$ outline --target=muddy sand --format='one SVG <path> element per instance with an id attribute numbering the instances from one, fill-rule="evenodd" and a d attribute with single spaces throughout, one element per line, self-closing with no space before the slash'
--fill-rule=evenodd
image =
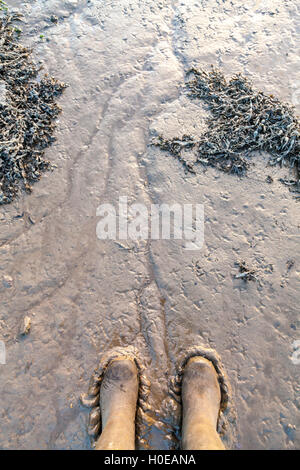
<path id="1" fill-rule="evenodd" d="M 288 170 L 267 166 L 267 155 L 256 155 L 246 178 L 221 173 L 216 168 L 200 169 L 195 175 L 186 174 L 180 162 L 150 144 L 151 135 L 158 133 L 170 138 L 185 134 L 201 134 L 205 125 L 205 111 L 198 101 L 191 103 L 182 90 L 185 69 L 193 65 L 201 67 L 218 66 L 228 77 L 239 72 L 251 79 L 255 87 L 295 105 L 298 113 L 300 108 L 299 43 L 300 17 L 297 0 L 251 1 L 128 0 L 90 1 L 31 0 L 9 2 L 9 6 L 21 8 L 24 15 L 22 43 L 34 48 L 35 61 L 43 61 L 45 71 L 70 85 L 60 100 L 63 109 L 56 132 L 57 142 L 45 153 L 57 170 L 45 174 L 29 196 L 23 193 L 12 204 L 0 207 L 0 339 L 6 346 L 6 365 L 0 364 L 0 448 L 5 449 L 90 449 L 91 445 L 87 432 L 88 410 L 81 405 L 79 395 L 87 390 L 90 378 L 101 357 L 111 349 L 132 345 L 139 350 L 150 381 L 149 411 L 143 425 L 138 447 L 170 449 L 177 445 L 180 408 L 175 406 L 171 417 L 168 411 L 168 380 L 176 371 L 176 365 L 186 350 L 195 345 L 216 350 L 220 355 L 232 386 L 232 405 L 237 417 L 230 422 L 224 441 L 227 446 L 236 449 L 294 449 L 299 447 L 299 355 L 296 350 L 299 338 L 299 203 L 278 179 L 290 177 Z M 101 241 L 96 237 L 97 207 L 104 202 L 117 204 L 120 195 L 144 204 L 179 203 L 205 204 L 205 241 L 202 250 L 186 251 L 181 240 Z M 257 281 L 236 277 L 240 270 L 234 263 L 243 261 L 256 271 Z M 30 332 L 20 337 L 20 328 L 27 316 L 30 320 Z"/>

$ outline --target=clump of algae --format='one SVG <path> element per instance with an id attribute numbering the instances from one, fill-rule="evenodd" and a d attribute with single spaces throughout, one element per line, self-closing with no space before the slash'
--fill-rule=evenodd
<path id="1" fill-rule="evenodd" d="M 1 0 L 0 7 L 2 11 L 0 19 L 0 205 L 10 203 L 16 198 L 21 188 L 31 193 L 33 183 L 40 179 L 43 172 L 52 168 L 51 164 L 44 159 L 44 152 L 55 140 L 53 134 L 55 127 L 54 121 L 61 110 L 56 103 L 57 97 L 61 95 L 66 85 L 45 74 L 40 80 L 38 74 L 40 70 L 31 59 L 31 50 L 20 43 L 20 29 L 15 27 L 15 23 L 21 19 L 21 15 L 17 13 L 10 14 Z"/>
<path id="2" fill-rule="evenodd" d="M 153 143 L 179 159 L 188 171 L 195 172 L 195 163 L 214 167 L 222 171 L 239 175 L 245 175 L 251 161 L 250 156 L 253 151 L 268 151 L 270 165 L 288 166 L 295 171 L 295 179 L 288 182 L 296 192 L 300 190 L 299 178 L 300 158 L 300 126 L 293 107 L 280 101 L 272 95 L 268 95 L 260 91 L 255 90 L 248 79 L 239 74 L 227 80 L 221 71 L 212 67 L 210 71 L 191 69 L 186 73 L 186 88 L 188 96 L 192 99 L 198 99 L 205 103 L 210 115 L 207 119 L 207 130 L 198 140 L 188 135 L 171 139 L 165 139 L 162 135 L 154 138 Z M 196 161 L 193 165 L 183 157 L 186 149 L 194 150 L 196 157 Z"/>

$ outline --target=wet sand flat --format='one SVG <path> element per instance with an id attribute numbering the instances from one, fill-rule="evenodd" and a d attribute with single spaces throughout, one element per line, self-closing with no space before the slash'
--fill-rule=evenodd
<path id="1" fill-rule="evenodd" d="M 174 373 L 178 357 L 194 344 L 218 350 L 230 380 L 237 417 L 224 439 L 225 445 L 237 449 L 299 449 L 299 363 L 292 360 L 295 342 L 299 339 L 299 203 L 277 178 L 289 177 L 288 170 L 267 167 L 267 156 L 253 155 L 254 165 L 244 179 L 209 169 L 187 176 L 180 162 L 149 144 L 152 134 L 158 132 L 169 138 L 190 133 L 197 135 L 203 131 L 205 112 L 199 102 L 191 102 L 183 93 L 184 71 L 192 65 L 207 68 L 213 63 L 229 76 L 239 72 L 251 79 L 255 87 L 293 104 L 300 110 L 299 41 L 300 20 L 299 7 L 296 1 L 208 1 L 92 0 L 34 0 L 26 2 L 12 1 L 8 5 L 21 8 L 24 18 L 22 42 L 33 47 L 36 61 L 42 60 L 46 72 L 69 84 L 60 102 L 63 109 L 56 132 L 57 141 L 47 152 L 47 158 L 58 167 L 43 176 L 30 195 L 23 194 L 9 206 L 0 206 L 0 338 L 6 345 L 7 365 L 0 365 L 0 449 L 89 449 L 91 445 L 86 430 L 88 411 L 80 405 L 79 394 L 86 392 L 91 375 L 103 353 L 116 347 L 135 346 L 143 358 L 151 382 L 150 417 L 144 438 L 145 446 L 168 449 L 176 445 L 176 438 L 166 439 L 180 420 L 180 408 L 175 409 L 172 418 L 167 415 L 168 379 Z M 186 251 L 181 240 L 101 241 L 96 237 L 96 208 L 103 203 L 118 204 L 119 196 L 127 196 L 129 203 L 140 202 L 146 205 L 168 203 L 205 204 L 205 242 L 201 251 Z M 238 271 L 235 262 L 243 260 L 257 270 L 258 282 L 234 278 Z M 23 339 L 18 334 L 24 316 L 31 317 L 31 332 Z M 51 14 L 58 17 L 57 23 L 50 22 Z M 267 175 L 273 178 L 273 184 L 266 183 Z"/>

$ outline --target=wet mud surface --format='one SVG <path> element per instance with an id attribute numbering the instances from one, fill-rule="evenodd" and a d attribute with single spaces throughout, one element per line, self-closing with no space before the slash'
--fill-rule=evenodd
<path id="1" fill-rule="evenodd" d="M 9 3 L 24 12 L 23 43 L 33 47 L 36 60 L 44 62 L 44 70 L 69 85 L 60 101 L 63 110 L 56 129 L 57 141 L 45 154 L 57 169 L 43 176 L 30 195 L 22 194 L 18 200 L 0 209 L 0 339 L 6 343 L 7 365 L 0 365 L 0 447 L 4 449 L 89 449 L 91 445 L 87 430 L 89 411 L 80 404 L 79 395 L 86 391 L 94 370 L 104 352 L 131 345 L 138 349 L 150 381 L 149 406 L 151 410 L 144 434 L 144 447 L 167 449 L 176 446 L 176 430 L 180 417 L 180 407 L 168 414 L 169 378 L 176 374 L 176 366 L 184 351 L 195 345 L 216 350 L 220 356 L 231 385 L 237 420 L 224 439 L 226 445 L 239 449 L 293 449 L 299 447 L 299 365 L 292 362 L 293 344 L 299 337 L 299 204 L 277 178 L 290 178 L 287 170 L 267 167 L 268 156 L 258 155 L 246 178 L 223 174 L 212 168 L 186 175 L 181 163 L 149 144 L 152 134 L 158 133 L 170 138 L 185 134 L 201 135 L 205 123 L 205 112 L 199 103 L 189 101 L 182 91 L 185 70 L 194 65 L 206 67 L 213 63 L 230 76 L 238 72 L 250 77 L 256 87 L 285 101 L 295 102 L 299 115 L 299 8 L 296 1 L 238 2 L 172 0 L 71 1 L 40 0 L 25 2 L 15 1 Z M 128 203 L 203 203 L 205 212 L 205 243 L 201 251 L 187 251 L 180 240 L 160 241 L 99 241 L 96 236 L 96 207 L 105 202 L 117 204 L 120 196 L 128 196 Z M 255 270 L 258 281 L 243 281 L 235 264 L 244 262 Z M 31 319 L 30 333 L 21 337 L 18 333 L 26 315 Z M 58 17 L 57 22 L 50 21 L 51 15 Z"/>

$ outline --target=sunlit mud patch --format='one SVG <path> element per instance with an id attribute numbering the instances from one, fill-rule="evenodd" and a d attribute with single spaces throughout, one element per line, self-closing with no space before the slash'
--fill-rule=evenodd
<path id="1" fill-rule="evenodd" d="M 139 356 L 138 350 L 132 346 L 126 347 L 117 347 L 105 353 L 100 360 L 99 366 L 95 371 L 90 380 L 89 390 L 87 394 L 82 394 L 80 398 L 82 405 L 92 408 L 89 415 L 88 433 L 91 438 L 92 444 L 93 446 L 101 433 L 101 413 L 99 404 L 100 400 L 100 386 L 107 368 L 111 361 L 121 357 L 133 360 L 137 366 L 139 377 L 139 388 L 137 408 L 136 423 L 137 437 L 138 445 L 143 447 L 145 444 L 145 438 L 146 430 L 150 423 L 147 414 L 150 410 L 147 400 L 150 388 L 150 384 L 145 375 L 145 367 Z"/>
<path id="2" fill-rule="evenodd" d="M 175 374 L 170 380 L 170 396 L 165 404 L 166 413 L 175 418 L 173 425 L 178 447 L 181 440 L 180 426 L 181 416 L 181 390 L 182 378 L 185 366 L 190 358 L 197 356 L 201 356 L 211 361 L 215 368 L 217 373 L 221 392 L 221 397 L 220 412 L 218 422 L 218 431 L 227 448 L 232 448 L 236 443 L 236 414 L 233 402 L 231 389 L 227 375 L 221 361 L 221 358 L 215 350 L 206 348 L 201 346 L 194 346 L 184 352 L 178 361 Z"/>

